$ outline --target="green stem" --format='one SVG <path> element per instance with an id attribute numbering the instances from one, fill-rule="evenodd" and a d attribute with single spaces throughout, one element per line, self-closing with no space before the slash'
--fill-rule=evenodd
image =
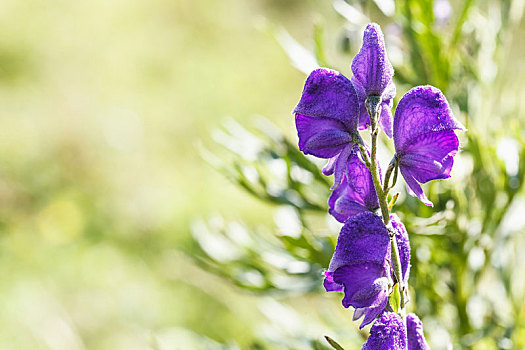
<path id="1" fill-rule="evenodd" d="M 380 110 L 381 98 L 374 96 L 370 96 L 365 103 L 370 118 L 371 136 L 371 153 L 368 167 L 372 175 L 374 185 L 378 198 L 384 224 L 389 228 L 391 247 L 391 262 L 395 277 L 399 284 L 399 293 L 400 307 L 399 314 L 405 319 L 405 296 L 406 290 L 404 282 L 402 278 L 402 272 L 398 246 L 395 237 L 395 232 L 389 227 L 390 219 L 390 214 L 387 202 L 387 192 L 382 189 L 377 162 L 377 139 L 379 132 L 377 125 Z M 385 180 L 386 185 L 389 180 L 390 174 L 388 174 L 388 179 Z M 396 177 L 397 173 L 396 167 L 394 176 Z M 362 155 L 365 160 L 363 153 L 367 154 L 361 150 Z"/>

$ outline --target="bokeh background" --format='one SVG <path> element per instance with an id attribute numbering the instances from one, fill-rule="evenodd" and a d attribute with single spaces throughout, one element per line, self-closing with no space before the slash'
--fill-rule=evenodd
<path id="1" fill-rule="evenodd" d="M 339 225 L 325 214 L 329 183 L 319 175 L 320 164 L 295 150 L 296 139 L 291 112 L 300 95 L 306 72 L 320 63 L 348 74 L 350 61 L 359 48 L 364 25 L 372 20 L 382 25 L 391 59 L 396 69 L 397 100 L 413 85 L 430 83 L 444 90 L 458 118 L 469 127 L 452 181 L 428 187 L 436 207 L 432 210 L 407 197 L 400 183 L 398 208 L 412 236 L 412 308 L 419 310 L 432 348 L 521 349 L 525 346 L 523 233 L 525 202 L 521 187 L 525 170 L 524 97 L 523 1 L 405 1 L 153 0 L 77 1 L 1 0 L 0 11 L 0 349 L 327 349 L 324 334 L 335 338 L 348 349 L 359 348 L 365 335 L 351 320 L 351 312 L 340 307 L 340 295 L 321 291 L 322 270 L 330 259 Z"/>

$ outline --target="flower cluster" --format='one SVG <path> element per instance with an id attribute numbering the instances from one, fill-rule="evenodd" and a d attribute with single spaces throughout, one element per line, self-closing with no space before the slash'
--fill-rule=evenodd
<path id="1" fill-rule="evenodd" d="M 354 306 L 354 321 L 363 317 L 361 328 L 375 321 L 363 349 L 430 349 L 424 338 L 421 320 L 414 314 L 406 315 L 405 308 L 408 290 L 407 286 L 410 268 L 410 249 L 409 238 L 404 226 L 396 215 L 391 213 L 387 202 L 389 190 L 395 185 L 399 171 L 405 180 L 408 192 L 421 200 L 424 204 L 432 206 L 419 184 L 450 177 L 454 157 L 460 145 L 454 130 L 466 130 L 455 118 L 442 92 L 433 86 L 418 86 L 407 92 L 400 100 L 393 116 L 392 109 L 396 88 L 393 81 L 394 70 L 388 59 L 382 32 L 378 24 L 369 24 L 364 32 L 363 45 L 350 66 L 354 76 L 349 80 L 339 72 L 324 68 L 315 69 L 308 77 L 300 100 L 294 111 L 300 150 L 304 153 L 329 160 L 323 170 L 324 175 L 334 175 L 333 190 L 328 201 L 330 214 L 344 225 L 339 235 L 336 248 L 325 277 L 324 286 L 326 290 L 344 292 L 343 307 Z M 377 161 L 377 138 L 380 130 L 394 141 L 395 153 L 384 175 Z M 369 145 L 364 142 L 358 130 L 370 130 L 371 141 Z"/>

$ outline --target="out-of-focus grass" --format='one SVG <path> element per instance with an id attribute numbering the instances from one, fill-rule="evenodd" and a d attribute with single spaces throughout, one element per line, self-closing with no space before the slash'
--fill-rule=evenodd
<path id="1" fill-rule="evenodd" d="M 211 212 L 255 222 L 271 220 L 271 209 L 254 200 L 221 177 L 199 158 L 194 146 L 227 116 L 240 119 L 256 113 L 272 117 L 277 124 L 291 131 L 290 111 L 295 103 L 304 77 L 290 66 L 278 45 L 256 27 L 263 15 L 287 20 L 287 25 L 305 38 L 310 37 L 311 7 L 315 2 L 242 1 L 238 0 L 210 1 L 105 1 L 73 2 L 62 0 L 53 2 L 4 0 L 0 9 L 0 306 L 0 349 L 159 349 L 213 347 L 213 341 L 200 338 L 196 333 L 221 341 L 237 339 L 241 344 L 251 336 L 253 322 L 262 317 L 251 298 L 196 267 L 183 254 L 190 221 Z M 329 2 L 323 8 L 332 16 Z"/>

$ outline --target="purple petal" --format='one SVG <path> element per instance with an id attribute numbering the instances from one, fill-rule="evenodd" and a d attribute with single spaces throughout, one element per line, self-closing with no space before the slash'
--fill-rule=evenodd
<path id="1" fill-rule="evenodd" d="M 339 268 L 334 272 L 333 277 L 335 283 L 343 285 L 345 296 L 342 302 L 344 307 L 348 308 L 350 305 L 356 308 L 375 307 L 382 304 L 388 296 L 388 279 L 386 276 L 385 264 L 380 264 L 373 262 L 365 262 L 356 264 L 346 265 Z"/>
<path id="2" fill-rule="evenodd" d="M 334 291 L 338 292 L 342 292 L 344 288 L 342 284 L 339 284 L 333 281 L 333 272 L 326 271 L 325 274 L 325 279 L 323 283 L 324 289 L 328 292 Z"/>
<path id="3" fill-rule="evenodd" d="M 415 179 L 404 167 L 400 167 L 400 171 L 407 185 L 407 190 L 410 195 L 415 196 L 421 200 L 425 205 L 429 206 L 433 206 L 433 203 L 427 198 L 418 182 Z"/>
<path id="4" fill-rule="evenodd" d="M 347 146 L 351 139 L 351 135 L 344 131 L 344 127 L 342 123 L 336 120 L 328 118 L 313 117 L 300 114 L 296 114 L 295 120 L 299 138 L 299 149 L 306 154 L 310 154 L 322 158 L 331 158 L 338 154 Z"/>
<path id="5" fill-rule="evenodd" d="M 399 157 L 400 161 L 400 167 L 404 167 L 418 182 L 423 183 L 427 182 L 431 180 L 449 178 L 453 163 L 453 156 L 457 153 L 459 146 L 459 142 L 457 137 L 453 131 L 444 131 L 440 132 L 434 132 L 421 135 L 412 142 Z"/>
<path id="6" fill-rule="evenodd" d="M 340 186 L 332 192 L 328 202 L 330 207 L 329 211 L 338 221 L 343 222 L 350 217 L 365 211 L 373 211 L 379 207 L 379 203 L 373 182 L 372 176 L 369 170 L 361 161 L 355 148 L 353 152 L 347 160 L 347 169 L 346 174 L 343 178 Z"/>
<path id="7" fill-rule="evenodd" d="M 398 247 L 400 258 L 402 270 L 402 275 L 405 283 L 408 281 L 410 270 L 410 248 L 409 237 L 405 227 L 396 214 L 391 214 L 390 217 L 392 226 L 396 232 L 396 239 Z"/>
<path id="8" fill-rule="evenodd" d="M 328 270 L 333 272 L 341 266 L 363 262 L 375 262 L 382 265 L 390 255 L 390 240 L 388 232 L 380 217 L 370 212 L 365 212 L 354 216 L 347 220 L 340 233 L 334 254 L 330 263 Z"/>
<path id="9" fill-rule="evenodd" d="M 359 105 L 357 101 L 357 96 L 354 88 L 351 82 L 339 72 L 325 68 L 320 68 L 313 71 L 306 80 L 301 98 L 293 113 L 315 117 L 330 118 L 338 121 L 344 125 L 345 129 L 348 133 L 354 133 L 357 129 L 357 122 Z"/>
<path id="10" fill-rule="evenodd" d="M 386 306 L 388 299 L 389 298 L 385 298 L 382 304 L 379 305 L 375 307 L 371 307 L 364 309 L 366 310 L 365 317 L 364 317 L 362 322 L 359 327 L 361 329 L 375 320 L 384 310 Z"/>
<path id="11" fill-rule="evenodd" d="M 382 107 L 381 114 L 379 120 L 379 124 L 381 128 L 389 138 L 392 138 L 393 122 L 393 118 L 391 109 L 392 107 L 392 100 L 389 100 L 382 103 Z"/>
<path id="12" fill-rule="evenodd" d="M 370 330 L 370 335 L 365 344 L 363 345 L 362 350 L 407 350 L 407 337 L 404 322 L 398 314 L 390 312 L 385 312 L 373 325 Z"/>
<path id="13" fill-rule="evenodd" d="M 454 117 L 446 99 L 440 90 L 431 86 L 427 85 L 413 88 L 402 97 L 396 109 L 393 128 L 394 140 L 395 147 L 398 154 L 404 154 L 408 147 L 421 136 L 427 134 L 435 132 L 451 131 L 456 129 L 465 130 L 463 126 Z"/>
<path id="14" fill-rule="evenodd" d="M 346 173 L 348 176 L 348 160 L 353 153 L 353 148 L 351 145 L 347 145 L 347 146 L 339 155 L 337 159 L 335 164 L 334 175 L 334 185 L 330 189 L 334 189 L 339 186 L 343 179 L 343 175 Z"/>
<path id="15" fill-rule="evenodd" d="M 367 95 L 374 95 L 381 96 L 391 81 L 394 71 L 392 66 L 388 59 L 386 52 L 383 34 L 379 25 L 372 23 L 367 26 L 364 32 L 363 39 L 363 44 L 359 52 L 354 58 L 352 63 L 353 81 L 361 85 L 365 91 Z"/>
<path id="16" fill-rule="evenodd" d="M 423 331 L 423 325 L 421 321 L 416 314 L 411 313 L 407 315 L 406 321 L 407 325 L 407 330 L 408 350 L 430 350 L 430 347 L 426 341 Z"/>

